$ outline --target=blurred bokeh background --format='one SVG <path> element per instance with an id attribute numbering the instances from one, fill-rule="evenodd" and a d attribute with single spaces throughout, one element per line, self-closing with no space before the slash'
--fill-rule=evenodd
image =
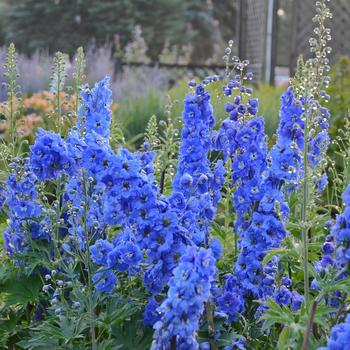
<path id="1" fill-rule="evenodd" d="M 159 120 L 165 118 L 165 110 L 170 98 L 173 103 L 173 115 L 181 114 L 181 102 L 187 89 L 186 82 L 194 78 L 200 80 L 209 75 L 222 73 L 225 66 L 222 59 L 227 42 L 232 39 L 234 43 L 234 52 L 243 59 L 249 59 L 257 95 L 261 101 L 261 112 L 267 120 L 267 129 L 270 134 L 274 132 L 278 121 L 279 95 L 287 84 L 295 68 L 297 58 L 300 54 L 309 57 L 309 40 L 313 34 L 314 0 L 4 0 L 0 0 L 0 62 L 5 62 L 6 48 L 13 41 L 18 51 L 19 83 L 25 95 L 30 99 L 26 113 L 40 114 L 42 92 L 48 89 L 53 55 L 58 50 L 67 54 L 67 69 L 68 83 L 77 48 L 83 45 L 86 55 L 86 79 L 90 84 L 108 75 L 112 77 L 113 97 L 117 104 L 115 111 L 127 136 L 138 138 L 150 116 L 156 114 Z M 330 89 L 333 93 L 330 109 L 337 119 L 344 116 L 350 103 L 350 62 L 348 57 L 350 53 L 350 0 L 332 0 L 329 5 L 333 13 L 331 46 L 332 82 Z M 0 101 L 6 99 L 2 92 Z M 223 101 L 212 101 L 220 105 Z"/>

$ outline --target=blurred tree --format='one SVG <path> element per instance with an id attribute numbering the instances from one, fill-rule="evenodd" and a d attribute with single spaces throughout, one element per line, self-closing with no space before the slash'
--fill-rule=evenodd
<path id="1" fill-rule="evenodd" d="M 4 45 L 5 39 L 4 35 L 5 37 L 4 15 L 2 15 L 6 12 L 5 10 L 5 6 L 6 4 L 2 1 L 4 0 L 0 0 L 0 46 Z"/>
<path id="2" fill-rule="evenodd" d="M 220 32 L 225 44 L 230 40 L 235 39 L 236 25 L 237 0 L 212 0 L 213 6 L 213 17 L 217 20 L 219 27 Z"/>
<path id="3" fill-rule="evenodd" d="M 56 50 L 60 50 L 72 53 L 76 47 L 87 44 L 91 37 L 93 27 L 88 17 L 87 7 L 84 0 L 15 0 L 17 1 L 6 0 L 8 5 L 4 20 L 6 28 L 5 35 L 6 42 L 14 42 L 19 50 L 25 52 L 30 53 L 37 49 L 47 49 L 51 52 Z"/>
<path id="4" fill-rule="evenodd" d="M 192 59 L 197 62 L 202 61 L 212 55 L 215 44 L 222 41 L 221 30 L 227 38 L 226 29 L 218 25 L 222 21 L 231 27 L 232 21 L 231 17 L 233 0 L 97 0 L 0 0 L 0 27 L 2 22 L 4 27 L 3 39 L 4 43 L 14 42 L 19 50 L 29 54 L 38 49 L 45 49 L 51 53 L 58 50 L 73 54 L 78 46 L 87 46 L 93 42 L 98 46 L 114 41 L 116 33 L 122 47 L 131 41 L 133 28 L 137 25 L 141 26 L 143 35 L 148 45 L 148 54 L 153 61 L 157 59 L 165 44 L 180 46 L 191 43 L 194 48 Z M 6 4 L 5 8 L 1 8 L 1 4 Z"/>
<path id="5" fill-rule="evenodd" d="M 182 0 L 101 0 L 97 1 L 93 0 L 6 0 L 8 5 L 7 13 L 4 17 L 6 28 L 5 38 L 7 42 L 14 41 L 19 50 L 29 53 L 37 49 L 47 49 L 51 52 L 58 50 L 73 53 L 80 44 L 85 46 L 93 41 L 99 46 L 107 41 L 113 41 L 114 35 L 118 33 L 123 46 L 130 41 L 132 30 L 136 24 L 141 25 L 146 41 L 151 44 L 150 54 L 153 58 L 158 55 L 164 45 L 166 39 L 171 43 L 186 43 L 186 16 L 187 4 Z"/>
<path id="6" fill-rule="evenodd" d="M 192 57 L 192 61 L 197 62 L 202 62 L 206 59 L 214 54 L 213 50 L 215 45 L 222 42 L 222 38 L 218 24 L 213 15 L 214 11 L 212 0 L 188 0 L 187 21 L 190 32 L 190 36 L 191 42 L 194 47 Z"/>

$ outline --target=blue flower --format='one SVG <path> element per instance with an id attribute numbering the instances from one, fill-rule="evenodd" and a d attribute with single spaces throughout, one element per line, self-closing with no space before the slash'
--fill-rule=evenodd
<path id="1" fill-rule="evenodd" d="M 276 291 L 275 296 L 275 301 L 280 305 L 289 305 L 291 301 L 291 294 L 289 290 L 284 286 L 281 287 Z"/>
<path id="2" fill-rule="evenodd" d="M 127 271 L 133 272 L 137 267 L 137 265 L 141 262 L 142 258 L 141 251 L 137 245 L 129 241 L 122 244 L 116 246 L 113 250 L 109 252 L 108 256 L 107 263 L 110 268 L 114 268 L 122 272 Z"/>
<path id="3" fill-rule="evenodd" d="M 331 331 L 331 335 L 329 340 L 327 345 L 328 346 L 319 348 L 319 350 L 346 350 L 349 348 L 350 338 L 350 315 L 347 315 L 347 316 L 344 323 L 341 323 L 334 326 L 333 327 Z"/>
<path id="4" fill-rule="evenodd" d="M 78 115 L 78 121 L 77 125 L 79 130 L 84 130 L 88 133 L 93 132 L 108 140 L 109 136 L 109 130 L 111 118 L 111 111 L 109 107 L 111 103 L 111 91 L 109 87 L 109 77 L 107 77 L 95 84 L 95 87 L 90 91 L 87 87 L 81 92 L 82 102 Z"/>
<path id="5" fill-rule="evenodd" d="M 76 167 L 76 163 L 69 151 L 66 143 L 61 136 L 50 131 L 46 131 L 42 129 L 39 129 L 34 145 L 30 147 L 31 152 L 30 159 L 33 172 L 37 177 L 41 181 L 58 178 L 62 172 L 73 176 Z"/>
<path id="6" fill-rule="evenodd" d="M 220 240 L 217 238 L 213 237 L 212 239 L 211 237 L 210 243 L 209 245 L 213 253 L 214 258 L 217 260 L 220 258 L 223 251 L 223 249 L 221 245 Z"/>
<path id="7" fill-rule="evenodd" d="M 188 94 L 185 99 L 183 116 L 184 122 L 184 126 L 182 132 L 181 144 L 179 152 L 179 161 L 176 174 L 173 183 L 173 195 L 169 198 L 170 202 L 174 209 L 182 210 L 182 222 L 190 234 L 193 242 L 198 245 L 209 242 L 209 226 L 214 217 L 216 211 L 216 207 L 221 198 L 220 190 L 224 182 L 225 168 L 222 161 L 216 162 L 213 170 L 209 157 L 209 153 L 213 147 L 213 128 L 215 121 L 210 103 L 210 94 L 200 85 L 198 85 L 193 95 Z M 214 143 L 225 142 L 219 139 Z M 183 200 L 180 196 L 179 193 L 183 193 Z"/>
<path id="8" fill-rule="evenodd" d="M 11 172 L 7 180 L 7 193 L 6 193 L 8 209 L 8 214 L 10 222 L 9 227 L 4 233 L 5 247 L 8 253 L 12 254 L 16 252 L 22 252 L 26 249 L 30 248 L 28 244 L 28 238 L 50 240 L 50 232 L 44 229 L 44 224 L 45 219 L 41 220 L 45 213 L 38 200 L 39 195 L 36 186 L 37 178 L 33 173 L 29 159 L 23 159 L 17 158 L 10 166 Z"/>
<path id="9" fill-rule="evenodd" d="M 193 334 L 198 330 L 199 324 L 199 319 L 204 309 L 204 303 L 208 300 L 210 293 L 210 287 L 214 279 L 216 271 L 214 264 L 216 260 L 211 256 L 211 251 L 203 248 L 188 247 L 185 254 L 181 258 L 179 265 L 174 269 L 173 276 L 169 282 L 169 289 L 166 298 L 158 309 L 162 316 L 160 320 L 154 324 L 154 340 L 151 349 L 165 349 L 170 343 L 172 338 L 175 337 L 177 348 L 191 349 L 199 346 Z"/>
<path id="10" fill-rule="evenodd" d="M 5 184 L 4 186 L 1 182 L 0 185 L 0 213 L 1 213 L 4 207 L 6 200 L 6 193 Z"/>
<path id="11" fill-rule="evenodd" d="M 298 293 L 299 292 L 293 290 L 291 294 L 291 308 L 293 312 L 294 312 L 298 311 L 301 307 L 302 303 L 304 299 L 304 297 Z"/>
<path id="12" fill-rule="evenodd" d="M 227 274 L 225 277 L 225 281 L 221 295 L 219 295 L 217 299 L 219 307 L 219 311 L 223 312 L 227 315 L 230 322 L 237 321 L 239 315 L 243 313 L 245 308 L 244 307 L 244 299 L 240 289 L 240 285 L 238 280 L 231 274 Z"/>
<path id="13" fill-rule="evenodd" d="M 97 273 L 93 275 L 92 279 L 95 285 L 96 290 L 102 293 L 103 292 L 108 293 L 112 293 L 116 285 L 118 280 L 114 273 L 110 270 L 106 270 L 105 268 L 100 268 L 97 272 Z"/>
<path id="14" fill-rule="evenodd" d="M 107 265 L 107 260 L 108 254 L 112 251 L 113 247 L 113 244 L 105 240 L 99 239 L 90 248 L 91 260 L 92 258 L 93 262 L 99 265 Z"/>
<path id="15" fill-rule="evenodd" d="M 160 320 L 162 316 L 162 314 L 158 312 L 157 308 L 158 310 L 159 305 L 154 297 L 150 297 L 144 311 L 143 316 L 143 323 L 145 326 L 149 325 L 153 326 L 156 322 Z"/>
<path id="16" fill-rule="evenodd" d="M 345 204 L 345 205 L 350 206 L 350 185 L 347 185 L 347 186 L 343 193 L 342 198 Z"/>

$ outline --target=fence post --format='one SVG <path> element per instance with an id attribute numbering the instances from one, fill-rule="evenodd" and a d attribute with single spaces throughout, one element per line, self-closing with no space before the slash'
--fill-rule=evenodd
<path id="1" fill-rule="evenodd" d="M 238 38 L 239 42 L 238 43 L 238 54 L 241 59 L 246 59 L 246 55 L 247 35 L 247 30 L 246 26 L 247 22 L 247 0 L 240 0 L 239 3 L 239 12 L 238 10 L 239 16 L 238 21 L 239 25 Z"/>

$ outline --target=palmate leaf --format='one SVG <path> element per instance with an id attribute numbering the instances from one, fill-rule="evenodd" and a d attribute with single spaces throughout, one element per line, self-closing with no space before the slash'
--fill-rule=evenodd
<path id="1" fill-rule="evenodd" d="M 39 339 L 37 338 L 33 337 L 27 340 L 23 340 L 17 343 L 17 347 L 18 346 L 23 349 L 32 350 L 41 350 L 54 349 L 58 349 L 56 350 L 63 349 L 58 345 L 58 341 L 53 339 L 47 338 L 49 339 Z"/>
<path id="2" fill-rule="evenodd" d="M 61 316 L 57 320 L 50 319 L 33 328 L 30 334 L 30 338 L 19 342 L 18 345 L 24 349 L 46 350 L 50 347 L 54 349 L 85 349 L 83 343 L 86 336 L 85 331 L 89 328 L 89 324 L 81 318 L 73 318 Z"/>
<path id="3" fill-rule="evenodd" d="M 8 267 L 0 267 L 0 292 L 3 296 L 3 300 L 4 306 L 16 305 L 20 305 L 24 307 L 29 303 L 35 303 L 39 301 L 39 296 L 42 285 L 40 278 L 36 275 L 30 276 L 29 277 L 25 275 L 21 272 L 15 269 L 11 271 Z"/>
<path id="4" fill-rule="evenodd" d="M 118 345 L 120 345 L 120 349 L 125 350 L 140 350 L 149 349 L 152 341 L 153 330 L 149 327 L 144 327 L 141 321 L 133 318 L 131 320 L 119 325 L 115 325 L 111 327 L 112 331 L 112 335 Z"/>
<path id="5" fill-rule="evenodd" d="M 104 341 L 98 342 L 96 349 L 97 350 L 117 350 L 122 349 L 123 345 L 115 345 L 113 340 L 106 340 Z"/>

